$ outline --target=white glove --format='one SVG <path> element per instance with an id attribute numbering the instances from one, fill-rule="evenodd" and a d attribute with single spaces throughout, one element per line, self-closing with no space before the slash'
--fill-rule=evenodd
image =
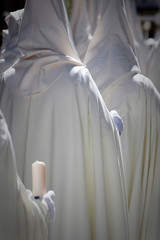
<path id="1" fill-rule="evenodd" d="M 54 198 L 55 194 L 54 191 L 51 190 L 49 191 L 42 197 L 38 198 L 47 208 L 49 212 L 50 220 L 51 221 L 53 221 L 55 218 L 55 209 Z M 30 198 L 34 199 L 31 190 L 27 189 L 26 190 L 26 191 L 28 198 L 32 199 Z"/>
<path id="2" fill-rule="evenodd" d="M 55 207 L 54 200 L 55 194 L 54 192 L 50 190 L 51 191 L 49 191 L 43 196 L 42 201 L 45 205 L 46 204 L 49 210 L 50 214 L 50 221 L 53 221 L 55 218 Z"/>
<path id="3" fill-rule="evenodd" d="M 29 189 L 25 189 L 26 192 L 29 199 L 32 199 L 33 195 L 32 191 Z"/>
<path id="4" fill-rule="evenodd" d="M 123 130 L 123 122 L 121 118 L 117 112 L 116 110 L 111 110 L 110 113 L 113 120 L 118 130 L 120 135 L 121 135 L 121 134 Z"/>

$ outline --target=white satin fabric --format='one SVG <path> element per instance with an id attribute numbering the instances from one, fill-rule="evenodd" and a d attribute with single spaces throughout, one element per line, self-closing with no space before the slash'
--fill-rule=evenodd
<path id="1" fill-rule="evenodd" d="M 100 15 L 98 14 L 100 14 L 101 4 L 100 5 L 101 0 L 97 1 L 98 0 L 87 0 L 89 1 L 85 1 L 87 2 L 88 16 L 90 26 L 91 30 L 91 32 L 92 36 L 97 26 L 99 19 Z"/>
<path id="2" fill-rule="evenodd" d="M 16 65 L 16 69 L 12 68 L 5 74 L 4 79 L 5 79 L 7 75 L 7 85 L 11 88 L 17 91 L 23 92 L 24 95 L 28 95 L 38 93 L 48 88 L 52 83 L 53 79 L 48 77 L 44 82 L 43 78 L 46 73 L 56 79 L 58 75 L 62 72 L 65 64 L 71 64 L 82 65 L 78 56 L 73 46 L 72 39 L 69 33 L 70 29 L 66 22 L 67 15 L 63 10 L 61 13 L 62 3 L 53 3 L 53 7 L 51 2 L 47 4 L 42 1 L 40 4 L 36 1 L 27 1 L 27 11 L 25 11 L 24 17 L 22 22 L 19 36 L 18 41 L 18 48 L 23 56 L 20 62 Z M 12 81 L 12 78 L 10 81 L 10 75 L 12 75 L 13 71 L 19 71 L 19 78 L 17 78 Z M 28 73 L 30 74 L 31 71 L 34 76 L 34 81 L 31 82 L 27 74 Z M 43 16 L 46 11 L 45 18 L 45 22 Z M 39 75 L 43 76 L 39 80 Z M 15 31 L 16 38 L 18 33 Z M 40 71 L 36 71 L 36 69 L 40 69 Z M 37 11 L 32 10 L 37 8 Z M 54 31 L 50 30 L 54 28 Z"/>
<path id="3" fill-rule="evenodd" d="M 19 240 L 23 239 L 28 240 L 48 240 L 48 234 L 49 212 L 48 207 L 46 201 L 50 199 L 50 210 L 53 209 L 53 200 L 46 193 L 46 198 L 43 203 L 39 200 L 34 200 L 31 194 L 29 195 L 25 189 L 17 173 L 16 164 L 16 159 L 12 142 L 10 134 L 6 123 L 1 111 L 0 112 L 0 194 L 0 231 L 0 235 L 1 239 L 10 240 Z"/>
<path id="4" fill-rule="evenodd" d="M 131 0 L 125 0 L 127 16 L 130 24 L 133 36 L 135 45 L 136 55 L 137 55 L 141 70 L 141 73 L 148 77 L 153 83 L 159 92 L 160 92 L 160 77 L 159 58 L 160 54 L 159 39 L 157 39 L 156 35 L 154 39 L 151 38 L 145 39 L 142 32 L 142 28 L 140 25 L 140 20 L 138 19 L 138 15 L 136 11 L 136 8 L 135 1 Z"/>
<path id="5" fill-rule="evenodd" d="M 156 43 L 153 50 L 152 51 L 151 55 L 148 60 L 146 67 L 146 73 L 145 71 L 146 76 L 150 78 L 155 86 L 159 92 L 160 94 L 160 69 L 159 65 L 160 59 L 160 39 L 154 42 L 156 42 Z"/>
<path id="6" fill-rule="evenodd" d="M 9 40 L 9 30 L 8 29 L 4 29 L 3 31 L 2 29 L 2 42 L 0 50 L 0 54 L 2 54 L 2 51 L 4 51 L 6 47 Z M 0 59 L 1 63 L 2 61 L 2 56 Z"/>
<path id="7" fill-rule="evenodd" d="M 21 56 L 21 54 L 18 48 L 18 36 L 21 23 L 23 15 L 24 9 L 22 9 L 14 12 L 10 12 L 10 14 L 5 18 L 8 28 L 7 30 L 3 30 L 3 35 L 2 41 L 3 41 L 1 50 L 0 61 L 0 76 L 17 61 Z"/>
<path id="8" fill-rule="evenodd" d="M 135 48 L 136 54 L 137 57 L 140 65 L 141 73 L 145 75 L 146 67 L 147 62 L 150 54 L 148 49 L 145 43 L 143 34 L 141 24 L 140 26 L 140 21 L 138 18 L 138 14 L 136 8 L 136 4 L 134 0 L 125 0 L 126 10 L 127 16 L 131 29 L 134 41 Z"/>
<path id="9" fill-rule="evenodd" d="M 102 98 L 94 82 L 85 66 L 81 63 L 75 50 L 68 30 L 69 26 L 64 9 L 63 1 L 57 0 L 27 0 L 19 38 L 19 47 L 24 56 L 21 60 L 4 73 L 4 80 L 1 84 L 1 95 L 0 104 L 6 118 L 12 137 L 17 159 L 18 171 L 26 187 L 31 188 L 31 165 L 35 160 L 44 161 L 47 167 L 47 187 L 55 190 L 55 201 L 56 211 L 55 222 L 50 224 L 50 232 L 49 239 L 62 240 L 84 240 L 129 239 L 127 202 L 119 137 L 118 132 L 113 122 Z"/>
<path id="10" fill-rule="evenodd" d="M 83 62 L 86 52 L 86 50 L 90 41 L 92 37 L 91 34 L 91 30 L 88 18 L 87 5 L 86 0 L 75 0 L 73 1 L 72 2 L 72 7 L 71 18 L 70 22 L 72 33 L 73 38 L 76 49 L 81 60 Z"/>
<path id="11" fill-rule="evenodd" d="M 56 216 L 55 221 L 50 227 L 50 239 L 94 239 L 106 239 L 106 237 L 113 239 L 119 239 L 119 235 L 124 239 L 128 239 L 127 226 L 127 208 L 125 200 L 125 185 L 123 175 L 123 170 L 119 147 L 118 133 L 110 119 L 109 114 L 86 68 L 77 66 L 71 66 L 67 65 L 61 76 L 49 89 L 39 94 L 26 97 L 18 95 L 6 88 L 3 93 L 1 104 L 6 115 L 10 127 L 17 156 L 18 168 L 20 174 L 26 186 L 31 189 L 31 163 L 37 159 L 46 163 L 47 167 L 47 184 L 49 189 L 54 189 L 55 193 Z M 25 159 L 24 163 L 21 159 Z"/>
<path id="12" fill-rule="evenodd" d="M 109 110 L 115 109 L 123 119 L 124 128 L 121 136 L 122 144 L 122 149 L 124 157 L 124 164 L 126 179 L 128 196 L 129 220 L 131 239 L 141 239 L 146 240 L 159 239 L 160 233 L 160 229 L 159 225 L 160 221 L 160 174 L 160 109 L 160 97 L 156 89 L 151 82 L 151 81 L 139 73 L 137 60 L 135 56 L 134 46 L 132 36 L 127 21 L 123 1 L 115 0 L 106 0 L 102 2 L 101 18 L 94 33 L 86 54 L 85 62 L 102 95 Z"/>
<path id="13" fill-rule="evenodd" d="M 100 1 L 101 7 L 100 20 L 94 33 L 93 38 L 88 47 L 84 61 L 90 71 L 92 76 L 95 81 L 98 88 L 103 96 L 109 97 L 110 90 L 116 91 L 115 96 L 111 100 L 107 106 L 109 106 L 110 110 L 115 110 L 119 109 L 118 113 L 122 117 L 121 113 L 127 112 L 134 99 L 136 99 L 137 93 L 137 85 L 133 84 L 130 80 L 135 73 L 140 72 L 139 67 L 135 53 L 134 49 L 134 45 L 132 35 L 126 19 L 126 15 L 124 9 L 123 1 L 118 1 L 116 0 L 112 1 L 108 0 L 104 1 Z M 113 18 L 112 24 L 108 24 L 109 20 Z M 124 88 L 128 88 L 123 95 Z M 135 88 L 134 94 L 130 94 L 133 90 Z M 127 101 L 125 100 L 127 95 Z M 112 104 L 112 109 L 110 105 L 110 104 Z"/>

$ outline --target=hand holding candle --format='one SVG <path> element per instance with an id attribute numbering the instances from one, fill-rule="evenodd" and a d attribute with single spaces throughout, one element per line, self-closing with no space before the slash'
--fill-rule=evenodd
<path id="1" fill-rule="evenodd" d="M 36 197 L 43 197 L 43 196 L 46 192 L 46 167 L 44 162 L 35 161 L 32 165 L 32 188 L 33 196 Z"/>

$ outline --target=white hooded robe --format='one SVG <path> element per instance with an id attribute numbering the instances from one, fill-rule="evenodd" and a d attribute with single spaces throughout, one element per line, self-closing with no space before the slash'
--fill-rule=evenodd
<path id="1" fill-rule="evenodd" d="M 133 40 L 127 21 L 123 1 L 117 0 L 102 0 L 101 13 L 101 18 L 94 33 L 93 38 L 89 45 L 85 58 L 85 62 L 104 99 L 106 104 L 110 110 L 115 109 L 123 119 L 124 127 L 121 137 L 127 188 L 128 194 L 129 219 L 130 227 L 131 239 L 135 240 L 140 239 L 146 240 L 159 239 L 160 237 L 160 158 L 160 96 L 150 80 L 140 74 L 135 54 Z"/>
<path id="2" fill-rule="evenodd" d="M 98 90 L 86 67 L 81 63 L 73 46 L 72 40 L 69 34 L 69 27 L 63 3 L 59 0 L 27 0 L 19 37 L 19 47 L 24 57 L 16 64 L 3 74 L 2 93 L 0 104 L 4 112 L 13 139 L 17 160 L 18 171 L 26 187 L 31 187 L 31 163 L 36 160 L 45 161 L 47 168 L 47 184 L 49 189 L 54 189 L 56 212 L 55 222 L 50 224 L 50 239 L 59 240 L 84 240 L 129 239 L 128 224 L 128 215 L 126 201 L 126 196 L 121 153 L 118 132 L 113 122 Z"/>
<path id="3" fill-rule="evenodd" d="M 48 208 L 39 200 L 35 200 L 26 192 L 25 188 L 20 179 L 17 173 L 16 164 L 16 159 L 13 146 L 11 137 L 5 120 L 3 116 L 0 110 L 0 238 L 6 240 L 40 240 L 48 240 L 48 220 L 49 222 L 48 213 Z"/>

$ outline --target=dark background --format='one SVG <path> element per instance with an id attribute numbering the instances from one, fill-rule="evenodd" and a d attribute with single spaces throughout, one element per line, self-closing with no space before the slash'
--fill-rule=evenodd
<path id="1" fill-rule="evenodd" d="M 1 0 L 0 7 L 0 31 L 6 27 L 5 24 L 4 18 L 7 14 L 7 12 L 16 11 L 16 10 L 24 8 L 25 0 Z"/>

